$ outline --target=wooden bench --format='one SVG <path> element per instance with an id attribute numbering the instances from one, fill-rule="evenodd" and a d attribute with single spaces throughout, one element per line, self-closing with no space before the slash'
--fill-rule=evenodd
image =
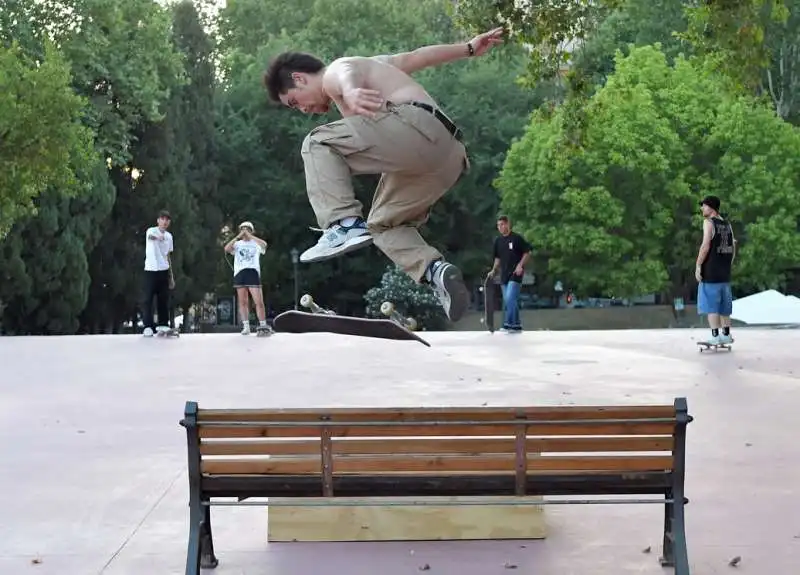
<path id="1" fill-rule="evenodd" d="M 246 500 L 259 497 L 280 498 L 336 505 L 345 498 L 387 498 L 414 503 L 413 498 L 432 497 L 486 498 L 492 496 L 570 496 L 565 499 L 541 499 L 538 504 L 579 503 L 655 503 L 665 505 L 662 565 L 674 567 L 676 575 L 689 575 L 684 513 L 684 482 L 686 427 L 691 420 L 685 398 L 676 398 L 673 405 L 438 408 L 199 409 L 196 402 L 187 402 L 182 423 L 187 432 L 190 520 L 186 575 L 199 575 L 199 569 L 216 567 L 210 519 L 210 505 L 273 504 Z M 591 496 L 628 496 L 623 498 L 580 499 Z"/>

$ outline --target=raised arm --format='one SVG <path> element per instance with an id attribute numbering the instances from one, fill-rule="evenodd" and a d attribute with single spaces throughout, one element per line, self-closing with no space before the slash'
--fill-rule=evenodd
<path id="1" fill-rule="evenodd" d="M 262 253 L 266 253 L 265 252 L 268 246 L 268 243 L 264 240 L 252 234 L 251 235 L 251 239 L 255 241 L 259 246 L 259 249 L 260 247 Z"/>
<path id="2" fill-rule="evenodd" d="M 460 43 L 424 46 L 409 52 L 399 53 L 388 57 L 388 62 L 409 75 L 422 69 L 443 64 L 470 57 L 484 55 L 492 46 L 502 42 L 503 28 L 496 28 L 477 36 L 467 43 Z"/>

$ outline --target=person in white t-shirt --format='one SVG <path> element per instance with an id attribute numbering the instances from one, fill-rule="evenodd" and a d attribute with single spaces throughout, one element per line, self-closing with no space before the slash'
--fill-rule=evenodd
<path id="1" fill-rule="evenodd" d="M 170 256 L 173 250 L 173 236 L 167 230 L 171 222 L 171 216 L 165 209 L 159 213 L 156 226 L 148 228 L 146 232 L 143 316 L 144 331 L 143 335 L 149 337 L 154 335 L 154 331 L 165 331 L 169 329 L 169 291 L 174 289 L 175 285 Z M 157 299 L 157 309 L 158 325 L 154 322 L 153 311 L 153 297 Z"/>
<path id="2" fill-rule="evenodd" d="M 267 242 L 255 236 L 253 223 L 246 221 L 240 224 L 238 235 L 225 245 L 224 250 L 234 255 L 233 284 L 236 289 L 240 314 L 243 324 L 242 335 L 251 334 L 249 318 L 249 296 L 251 296 L 254 302 L 259 323 L 257 331 L 272 333 L 266 321 L 266 315 L 264 306 L 260 273 L 260 257 L 266 252 Z"/>

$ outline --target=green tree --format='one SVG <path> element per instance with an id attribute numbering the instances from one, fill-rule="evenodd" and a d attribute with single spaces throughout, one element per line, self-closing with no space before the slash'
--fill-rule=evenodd
<path id="1" fill-rule="evenodd" d="M 7 48 L 0 45 L 0 241 L 7 234 L 12 224 L 20 217 L 36 212 L 36 199 L 48 188 L 58 188 L 62 193 L 73 196 L 87 190 L 78 173 L 88 169 L 93 160 L 92 132 L 79 122 L 87 102 L 72 91 L 69 65 L 58 51 L 48 42 L 45 47 L 42 61 L 36 62 L 16 43 Z"/>
<path id="2" fill-rule="evenodd" d="M 50 187 L 39 197 L 36 215 L 24 217 L 17 221 L 5 241 L 0 244 L 0 268 L 4 278 L 0 285 L 0 300 L 6 303 L 5 309 L 0 312 L 1 324 L 6 332 L 18 334 L 33 334 L 66 335 L 76 333 L 79 327 L 79 318 L 88 301 L 90 280 L 87 254 L 103 238 L 99 225 L 108 215 L 114 200 L 114 190 L 109 181 L 105 164 L 98 159 L 89 173 L 80 178 L 88 183 L 88 191 L 75 197 L 67 197 L 59 190 Z"/>
<path id="3" fill-rule="evenodd" d="M 551 115 L 536 113 L 524 137 L 512 146 L 498 183 L 503 192 L 503 203 L 521 232 L 534 239 L 538 249 L 548 256 L 548 272 L 561 278 L 582 295 L 636 296 L 650 291 L 684 296 L 693 284 L 692 269 L 700 238 L 700 219 L 697 203 L 702 194 L 715 193 L 723 198 L 742 240 L 734 279 L 740 287 L 776 286 L 784 282 L 787 269 L 800 257 L 800 237 L 793 226 L 800 218 L 800 200 L 792 183 L 797 181 L 797 156 L 800 134 L 752 98 L 731 96 L 724 79 L 680 57 L 672 67 L 657 46 L 632 48 L 628 57 L 618 53 L 614 73 L 590 100 L 586 110 L 585 149 L 564 146 L 564 117 L 561 109 Z"/>

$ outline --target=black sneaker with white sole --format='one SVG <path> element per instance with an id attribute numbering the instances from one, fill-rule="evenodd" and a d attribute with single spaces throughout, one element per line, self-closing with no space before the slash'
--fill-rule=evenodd
<path id="1" fill-rule="evenodd" d="M 455 265 L 445 262 L 440 262 L 433 271 L 431 283 L 438 298 L 449 320 L 453 322 L 459 321 L 469 307 L 470 301 L 470 295 L 464 283 L 461 272 Z"/>

